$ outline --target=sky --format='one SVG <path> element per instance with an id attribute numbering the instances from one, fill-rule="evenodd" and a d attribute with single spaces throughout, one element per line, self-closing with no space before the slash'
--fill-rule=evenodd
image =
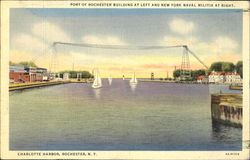
<path id="1" fill-rule="evenodd" d="M 97 67 L 102 77 L 122 77 L 123 73 L 126 77 L 130 77 L 132 73 L 136 72 L 137 77 L 149 78 L 151 72 L 155 72 L 155 77 L 162 78 L 172 75 L 172 71 L 176 68 L 180 68 L 183 52 L 183 48 L 135 50 L 91 48 L 63 45 L 57 45 L 53 47 L 53 42 L 82 43 L 108 45 L 131 46 L 163 46 L 186 45 L 208 66 L 215 61 L 229 61 L 235 63 L 242 58 L 242 13 L 240 10 L 190 9 L 83 9 L 63 8 L 65 9 L 41 8 L 12 8 L 10 11 L 10 60 L 14 62 L 27 61 L 33 61 L 40 67 L 44 67 L 52 71 L 73 70 L 84 70 L 91 71 Z M 190 63 L 191 69 L 205 69 L 193 56 L 189 54 Z"/>

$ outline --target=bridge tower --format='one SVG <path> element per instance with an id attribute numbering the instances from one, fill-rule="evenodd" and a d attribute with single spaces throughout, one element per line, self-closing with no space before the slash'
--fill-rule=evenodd
<path id="1" fill-rule="evenodd" d="M 180 79 L 184 81 L 189 80 L 191 79 L 191 75 L 190 64 L 188 51 L 187 46 L 184 45 L 183 48 L 182 62 L 181 64 Z"/>

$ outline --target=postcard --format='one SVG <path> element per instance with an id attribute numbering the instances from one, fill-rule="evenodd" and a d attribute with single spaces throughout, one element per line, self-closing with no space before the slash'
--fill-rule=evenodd
<path id="1" fill-rule="evenodd" d="M 212 159 L 249 159 L 249 43 L 249 2 L 245 1 L 1 1 L 1 8 L 1 127 L 1 159 Z"/>

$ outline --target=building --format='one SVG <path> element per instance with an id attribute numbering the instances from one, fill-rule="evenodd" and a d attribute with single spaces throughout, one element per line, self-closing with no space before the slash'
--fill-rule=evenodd
<path id="1" fill-rule="evenodd" d="M 20 83 L 31 82 L 42 81 L 49 80 L 49 75 L 47 71 L 47 69 L 43 68 L 34 67 L 20 66 L 9 66 L 9 82 L 12 83 L 16 82 Z"/>
<path id="2" fill-rule="evenodd" d="M 218 72 L 212 71 L 211 73 L 210 71 L 208 78 L 209 76 L 209 83 L 242 83 L 242 79 L 239 74 L 238 74 L 235 72 Z"/>
<path id="3" fill-rule="evenodd" d="M 68 80 L 69 78 L 69 73 L 64 73 L 63 76 L 63 80 Z"/>
<path id="4" fill-rule="evenodd" d="M 235 72 L 228 72 L 225 74 L 226 80 L 225 82 L 228 83 L 242 83 L 242 79 L 239 74 L 238 74 Z"/>
<path id="5" fill-rule="evenodd" d="M 208 77 L 206 76 L 197 76 L 196 79 L 198 83 L 208 83 Z"/>
<path id="6" fill-rule="evenodd" d="M 224 83 L 225 81 L 225 72 L 217 72 L 213 71 L 208 74 L 209 76 L 208 75 L 209 81 L 209 83 Z"/>
<path id="7" fill-rule="evenodd" d="M 33 67 L 27 67 L 27 71 L 29 72 L 30 78 L 30 82 L 33 82 L 46 80 L 48 79 L 47 74 L 47 69 L 43 68 Z"/>
<path id="8" fill-rule="evenodd" d="M 12 83 L 16 82 L 19 83 L 23 83 L 28 82 L 30 81 L 30 77 L 28 72 L 24 66 L 9 66 L 9 82 Z"/>

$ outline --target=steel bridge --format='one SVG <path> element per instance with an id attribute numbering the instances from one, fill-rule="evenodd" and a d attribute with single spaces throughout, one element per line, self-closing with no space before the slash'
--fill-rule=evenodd
<path id="1" fill-rule="evenodd" d="M 92 48 L 109 49 L 128 50 L 152 50 L 159 49 L 178 48 L 183 48 L 182 60 L 181 65 L 181 71 L 180 76 L 181 80 L 186 80 L 190 78 L 191 76 L 190 64 L 189 57 L 189 53 L 200 63 L 207 69 L 208 69 L 207 65 L 192 51 L 189 49 L 187 45 L 182 45 L 164 46 L 138 46 L 120 45 L 109 45 L 97 44 L 79 43 L 58 42 L 57 42 L 54 42 L 52 45 L 53 50 L 56 52 L 56 46 L 61 45 L 74 46 L 79 47 Z"/>

